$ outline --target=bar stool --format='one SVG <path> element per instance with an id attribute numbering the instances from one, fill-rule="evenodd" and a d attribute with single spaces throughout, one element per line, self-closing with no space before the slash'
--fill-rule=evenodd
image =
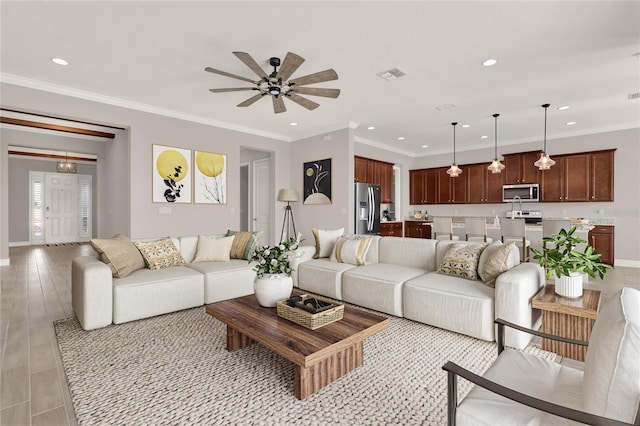
<path id="1" fill-rule="evenodd" d="M 571 223 L 570 219 L 543 219 L 542 224 L 542 238 L 549 237 L 554 234 L 559 234 L 560 230 L 564 229 L 568 231 L 571 227 Z M 545 249 L 548 242 L 542 241 L 542 245 Z"/>
<path id="2" fill-rule="evenodd" d="M 493 242 L 492 238 L 487 238 L 486 218 L 474 217 L 466 217 L 465 220 L 465 237 L 467 241 L 477 241 L 489 243 Z"/>
<path id="3" fill-rule="evenodd" d="M 433 239 L 440 240 L 459 240 L 459 236 L 454 236 L 452 230 L 452 219 L 449 217 L 433 217 Z"/>
<path id="4" fill-rule="evenodd" d="M 501 240 L 505 245 L 511 242 L 515 242 L 521 254 L 521 263 L 530 261 L 530 241 L 526 239 L 525 220 L 523 219 L 516 219 L 500 218 L 501 234 Z"/>

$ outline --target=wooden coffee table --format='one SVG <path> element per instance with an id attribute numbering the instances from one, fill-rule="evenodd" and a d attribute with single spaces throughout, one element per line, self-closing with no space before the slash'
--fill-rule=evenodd
<path id="1" fill-rule="evenodd" d="M 264 308 L 259 305 L 254 295 L 238 298 L 206 305 L 206 312 L 227 325 L 227 351 L 233 351 L 246 347 L 256 342 L 289 360 L 295 364 L 295 396 L 299 399 L 303 399 L 352 370 L 363 364 L 363 340 L 387 328 L 389 324 L 388 318 L 345 306 L 343 319 L 315 330 L 311 330 L 278 316 L 275 308 Z"/>

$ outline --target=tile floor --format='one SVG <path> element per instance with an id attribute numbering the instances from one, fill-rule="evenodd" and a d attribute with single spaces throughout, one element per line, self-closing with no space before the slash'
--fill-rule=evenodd
<path id="1" fill-rule="evenodd" d="M 49 426 L 77 424 L 52 325 L 52 321 L 72 316 L 71 295 L 71 260 L 77 256 L 95 253 L 89 244 L 74 244 L 49 247 L 43 246 L 18 247 L 10 249 L 10 265 L 0 267 L 0 425 L 45 425 Z M 604 281 L 591 279 L 585 288 L 602 290 L 604 300 L 624 286 L 640 289 L 640 269 L 620 267 L 610 271 Z M 581 368 L 580 362 L 562 358 L 559 362 Z"/>

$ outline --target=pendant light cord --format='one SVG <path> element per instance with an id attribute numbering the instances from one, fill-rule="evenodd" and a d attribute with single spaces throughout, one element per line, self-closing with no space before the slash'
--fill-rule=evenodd
<path id="1" fill-rule="evenodd" d="M 497 159 L 497 116 L 498 118 L 499 114 L 493 114 L 493 115 L 495 123 L 494 129 L 495 127 L 494 144 L 494 159 L 498 160 Z"/>
<path id="2" fill-rule="evenodd" d="M 450 124 L 452 124 L 454 133 L 453 136 L 454 147 L 453 164 L 456 164 L 456 125 L 459 123 L 455 122 L 454 122 Z"/>
<path id="3" fill-rule="evenodd" d="M 542 107 L 544 108 L 545 112 L 544 131 L 544 145 L 543 150 L 546 154 L 546 150 L 547 130 L 547 108 L 551 105 L 549 104 L 543 104 Z"/>

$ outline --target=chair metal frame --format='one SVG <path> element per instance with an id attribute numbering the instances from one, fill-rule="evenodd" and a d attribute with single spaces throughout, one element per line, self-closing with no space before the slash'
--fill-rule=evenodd
<path id="1" fill-rule="evenodd" d="M 640 426 L 640 403 L 637 411 L 634 423 L 628 423 L 569 408 L 536 398 L 504 386 L 473 373 L 450 361 L 442 367 L 448 374 L 448 426 L 456 426 L 456 413 L 458 404 L 457 397 L 457 377 L 459 376 L 489 391 L 519 403 L 557 416 L 592 425 L 613 426 Z M 494 322 L 498 327 L 498 355 L 504 350 L 504 330 L 505 326 L 540 337 L 583 346 L 588 346 L 589 342 L 556 336 L 517 325 L 498 318 Z"/>

